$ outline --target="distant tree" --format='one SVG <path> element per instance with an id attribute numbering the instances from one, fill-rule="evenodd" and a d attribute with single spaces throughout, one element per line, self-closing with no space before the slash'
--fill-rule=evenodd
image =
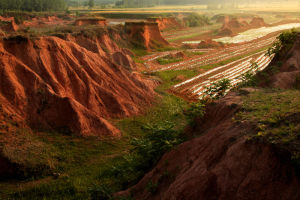
<path id="1" fill-rule="evenodd" d="M 32 11 L 36 11 L 40 12 L 41 11 L 52 11 L 65 10 L 66 8 L 66 0 L 0 0 L 0 10 L 13 10 Z"/>
<path id="2" fill-rule="evenodd" d="M 89 8 L 93 8 L 95 4 L 94 1 L 95 0 L 89 0 L 88 4 Z"/>

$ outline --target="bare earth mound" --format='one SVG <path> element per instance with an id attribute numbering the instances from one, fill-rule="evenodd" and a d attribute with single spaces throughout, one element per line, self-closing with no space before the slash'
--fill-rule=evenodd
<path id="1" fill-rule="evenodd" d="M 149 22 L 153 22 L 158 23 L 159 29 L 162 31 L 166 29 L 175 29 L 182 28 L 182 25 L 177 21 L 176 20 L 174 17 L 168 17 L 166 18 L 148 18 L 147 21 Z"/>
<path id="2" fill-rule="evenodd" d="M 169 44 L 162 36 L 158 26 L 158 23 L 148 22 L 126 22 L 125 26 L 126 32 L 128 35 L 130 39 L 133 44 L 140 47 L 144 47 L 149 50 L 153 48 L 161 47 L 169 45 Z"/>
<path id="3" fill-rule="evenodd" d="M 87 136 L 119 136 L 119 131 L 106 120 L 110 118 L 122 117 L 140 113 L 144 105 L 149 105 L 155 94 L 153 90 L 155 83 L 149 80 L 143 80 L 138 74 L 129 72 L 123 65 L 131 65 L 132 60 L 128 58 L 126 51 L 115 46 L 111 53 L 116 54 L 118 51 L 121 57 L 122 63 L 113 62 L 110 57 L 103 53 L 104 51 L 94 42 L 95 48 L 95 52 L 83 47 L 83 43 L 77 44 L 75 39 L 68 41 L 55 37 L 43 37 L 33 41 L 20 37 L 10 39 L 1 41 L 0 44 L 0 69 L 1 73 L 0 86 L 0 101 L 3 109 L 6 113 L 15 115 L 16 117 L 25 121 L 33 128 L 42 129 L 55 129 L 60 130 L 66 133 L 75 133 Z M 106 35 L 108 44 L 113 42 Z M 96 47 L 100 48 L 96 52 Z"/>
<path id="4" fill-rule="evenodd" d="M 79 18 L 81 19 L 77 19 L 75 22 L 76 27 L 77 26 L 90 25 L 98 25 L 105 26 L 107 25 L 106 20 L 107 19 L 95 18 Z"/>
<path id="5" fill-rule="evenodd" d="M 255 19 L 254 17 L 250 23 L 250 26 L 255 27 L 260 27 L 267 26 L 267 25 L 264 20 L 264 19 L 259 17 L 255 17 Z"/>
<path id="6" fill-rule="evenodd" d="M 142 200 L 148 199 L 155 200 L 186 199 L 201 199 L 210 200 L 217 199 L 270 200 L 284 199 L 295 200 L 300 198 L 299 190 L 300 184 L 294 173 L 294 169 L 286 160 L 284 153 L 279 151 L 271 145 L 257 144 L 247 140 L 246 134 L 255 132 L 255 127 L 247 123 L 243 123 L 237 124 L 233 122 L 232 117 L 239 110 L 242 98 L 233 92 L 225 98 L 208 107 L 204 121 L 198 123 L 195 134 L 201 136 L 178 146 L 178 147 L 170 152 L 165 154 L 155 168 L 150 172 L 135 186 L 124 192 L 120 192 L 118 195 L 132 195 L 133 199 Z"/>
<path id="7" fill-rule="evenodd" d="M 241 18 L 230 18 L 227 16 L 225 16 L 223 20 L 224 22 L 222 27 L 219 31 L 218 35 L 221 36 L 231 36 L 235 35 L 240 32 L 245 31 L 252 28 L 257 28 L 265 26 L 269 26 L 264 22 L 264 19 L 262 18 L 256 17 L 252 18 L 251 22 L 249 24 L 245 19 Z"/>
<path id="8" fill-rule="evenodd" d="M 272 74 L 270 78 L 266 80 L 265 80 L 264 76 L 260 78 L 264 81 L 260 84 L 264 86 L 267 85 L 273 88 L 290 89 L 288 88 L 300 87 L 300 36 L 299 33 L 294 44 L 290 51 L 288 52 L 284 58 L 280 60 L 276 59 L 275 58 L 271 65 L 276 66 L 278 66 L 278 60 L 280 64 L 281 63 L 279 67 L 279 71 L 277 73 L 273 74 L 271 68 L 267 68 L 266 71 L 267 73 Z"/>

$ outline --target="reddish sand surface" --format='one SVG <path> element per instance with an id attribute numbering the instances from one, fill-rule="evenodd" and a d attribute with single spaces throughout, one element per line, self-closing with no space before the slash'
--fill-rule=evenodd
<path id="1" fill-rule="evenodd" d="M 128 71 L 134 64 L 128 50 L 119 48 L 106 34 L 96 40 L 92 40 L 82 37 L 70 37 L 66 40 L 55 37 L 44 37 L 31 41 L 22 37 L 0 41 L 0 64 L 1 70 L 0 101 L 5 113 L 27 122 L 30 127 L 40 129 L 52 129 L 62 130 L 68 133 L 74 133 L 86 136 L 119 136 L 120 132 L 106 119 L 129 116 L 140 113 L 145 105 L 149 105 L 155 96 L 153 89 L 157 83 L 151 80 L 143 79 L 139 74 Z M 114 59 L 110 59 L 110 54 L 114 54 Z"/>
<path id="2" fill-rule="evenodd" d="M 299 190 L 300 186 L 299 180 L 295 174 L 294 168 L 286 158 L 290 155 L 286 152 L 283 152 L 271 145 L 253 143 L 247 140 L 247 134 L 256 133 L 256 128 L 252 124 L 246 123 L 242 123 L 236 124 L 232 119 L 236 113 L 240 110 L 242 102 L 241 97 L 235 93 L 230 93 L 224 98 L 208 106 L 203 120 L 198 120 L 196 127 L 190 133 L 199 137 L 184 143 L 164 155 L 154 169 L 147 173 L 138 184 L 125 191 L 117 193 L 116 196 L 130 196 L 134 199 L 139 200 L 201 199 L 220 199 L 229 200 L 234 199 L 255 200 L 278 200 L 282 199 L 297 200 L 300 198 Z M 149 182 L 157 186 L 155 192 L 149 191 Z"/>

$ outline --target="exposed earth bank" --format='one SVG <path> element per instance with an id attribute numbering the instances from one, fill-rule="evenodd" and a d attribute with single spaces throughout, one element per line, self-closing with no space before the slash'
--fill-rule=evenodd
<path id="1" fill-rule="evenodd" d="M 106 119 L 129 116 L 140 113 L 143 107 L 150 104 L 155 94 L 153 89 L 157 84 L 153 81 L 144 79 L 138 74 L 131 71 L 135 64 L 131 58 L 132 54 L 129 50 L 118 47 L 108 34 L 104 34 L 95 39 L 91 39 L 81 36 L 68 36 L 66 40 L 55 37 L 43 37 L 32 40 L 19 36 L 14 38 L 0 40 L 0 64 L 1 68 L 0 91 L 0 100 L 4 113 L 11 115 L 16 121 L 25 121 L 31 128 L 40 129 L 56 129 L 68 133 L 74 133 L 86 136 L 117 136 L 121 133 Z"/>
<path id="2" fill-rule="evenodd" d="M 208 106 L 203 120 L 198 120 L 195 129 L 190 133 L 198 137 L 182 144 L 170 152 L 165 154 L 155 168 L 150 172 L 136 185 L 126 191 L 116 194 L 123 196 L 131 196 L 135 199 L 200 199 L 273 199 L 291 199 L 295 200 L 300 198 L 299 188 L 300 183 L 289 160 L 290 156 L 287 152 L 280 150 L 274 146 L 255 142 L 249 140 L 248 136 L 257 132 L 257 127 L 253 124 L 245 122 L 235 123 L 232 119 L 237 112 L 241 109 L 242 99 L 241 94 L 235 93 L 231 93 L 223 99 Z M 253 91 L 246 89 L 244 94 Z"/>
<path id="3" fill-rule="evenodd" d="M 297 34 L 295 41 L 291 49 L 283 55 L 281 56 L 277 56 L 271 64 L 270 67 L 265 70 L 265 73 L 269 75 L 269 78 L 265 78 L 261 77 L 263 81 L 261 82 L 261 86 L 266 86 L 274 88 L 287 89 L 297 87 L 299 90 L 300 86 L 300 34 Z"/>

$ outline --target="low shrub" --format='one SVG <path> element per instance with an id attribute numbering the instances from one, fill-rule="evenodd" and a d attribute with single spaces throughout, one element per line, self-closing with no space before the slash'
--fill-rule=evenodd
<path id="1" fill-rule="evenodd" d="M 275 54 L 280 58 L 281 58 L 287 55 L 288 51 L 291 49 L 294 44 L 296 37 L 298 33 L 294 30 L 296 29 L 290 29 L 292 30 L 285 31 L 278 36 L 277 39 L 272 46 L 268 50 L 268 54 L 270 55 Z"/>
<path id="2" fill-rule="evenodd" d="M 212 99 L 218 99 L 224 96 L 229 89 L 230 89 L 231 85 L 231 81 L 228 79 L 222 79 L 218 81 L 213 83 L 213 84 L 205 89 L 205 94 L 211 98 Z"/>
<path id="3" fill-rule="evenodd" d="M 133 138 L 131 142 L 132 146 L 133 146 L 129 153 L 121 158 L 122 162 L 118 162 L 118 165 L 113 166 L 111 169 L 106 172 L 107 176 L 111 176 L 118 181 L 122 188 L 124 189 L 131 185 L 135 184 L 141 177 L 155 165 L 163 154 L 171 149 L 176 145 L 183 141 L 179 131 L 175 130 L 175 124 L 168 121 L 153 125 L 147 124 L 149 125 L 142 126 L 146 134 L 143 138 Z"/>

